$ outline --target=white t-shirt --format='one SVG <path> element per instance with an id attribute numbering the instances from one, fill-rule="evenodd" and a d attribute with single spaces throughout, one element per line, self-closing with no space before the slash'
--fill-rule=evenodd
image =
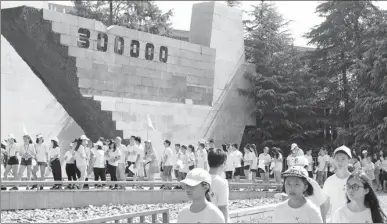
<path id="1" fill-rule="evenodd" d="M 282 171 L 283 167 L 283 161 L 282 163 L 283 157 L 281 153 L 279 153 L 279 155 L 277 159 L 274 159 L 274 171 Z"/>
<path id="2" fill-rule="evenodd" d="M 251 166 L 252 166 L 254 160 L 255 154 L 252 152 L 246 152 L 244 156 L 244 166 L 250 165 Z M 251 169 L 251 167 L 249 168 Z"/>
<path id="3" fill-rule="evenodd" d="M 327 214 L 331 214 L 339 208 L 344 204 L 346 203 L 346 191 L 345 187 L 348 177 L 343 179 L 339 179 L 336 174 L 332 175 L 333 176 L 328 177 L 324 184 L 323 188 L 323 192 L 329 197 L 330 201 L 330 208 Z"/>
<path id="4" fill-rule="evenodd" d="M 119 149 L 117 148 L 114 152 L 113 150 L 115 149 L 110 149 L 108 152 L 108 164 L 112 165 L 113 166 L 118 166 L 118 160 L 114 161 L 113 160 L 114 157 L 118 157 L 121 156 L 121 153 Z"/>
<path id="5" fill-rule="evenodd" d="M 81 158 L 87 156 L 86 152 L 86 148 L 84 146 L 80 145 L 78 149 L 75 153 L 75 158 L 77 166 L 83 166 L 87 165 L 87 159 L 85 158 Z M 81 156 L 82 154 L 82 157 Z"/>
<path id="6" fill-rule="evenodd" d="M 26 156 L 26 158 L 30 158 L 34 156 L 35 154 L 36 156 L 36 152 L 35 147 L 33 144 L 29 144 L 26 146 L 25 144 L 21 144 L 20 147 L 19 151 L 21 155 L 22 156 Z"/>
<path id="7" fill-rule="evenodd" d="M 177 220 L 177 223 L 225 223 L 225 220 L 223 214 L 214 204 L 210 203 L 208 203 L 207 207 L 201 211 L 197 213 L 194 213 L 190 211 L 190 205 L 184 208 L 179 212 Z"/>
<path id="8" fill-rule="evenodd" d="M 36 153 L 36 157 L 38 162 L 47 162 L 48 160 L 47 156 L 48 158 L 49 147 L 45 144 L 41 143 L 43 144 L 37 144 L 35 145 Z"/>
<path id="9" fill-rule="evenodd" d="M 163 163 L 165 159 L 165 156 L 168 156 L 167 160 L 165 161 L 164 166 L 173 166 L 173 154 L 174 154 L 171 148 L 169 147 L 168 147 L 164 149 L 163 159 Z"/>
<path id="10" fill-rule="evenodd" d="M 207 161 L 208 157 L 206 149 L 198 149 L 197 152 L 197 160 L 198 162 L 197 167 L 199 168 L 203 168 L 203 169 L 205 168 L 205 164 L 207 164 Z M 208 166 L 207 167 L 208 169 Z"/>
<path id="11" fill-rule="evenodd" d="M 175 170 L 179 170 L 181 169 L 177 167 L 178 161 L 179 160 L 181 160 L 181 153 L 179 149 L 178 153 L 175 149 L 173 152 L 173 167 Z"/>
<path id="12" fill-rule="evenodd" d="M 57 158 L 60 159 L 60 151 L 61 151 L 59 147 L 55 147 L 57 148 L 53 148 L 49 149 L 49 158 L 51 162 L 51 158 L 54 158 L 57 154 Z"/>
<path id="13" fill-rule="evenodd" d="M 105 153 L 102 149 L 100 150 L 95 149 L 97 148 L 93 148 L 92 150 L 91 148 L 91 152 L 94 156 L 95 160 L 93 167 L 96 168 L 104 168 L 105 166 Z"/>
<path id="14" fill-rule="evenodd" d="M 136 149 L 137 148 L 134 144 L 133 146 L 129 145 L 127 146 L 128 154 L 128 161 L 133 162 L 135 162 L 137 158 L 137 154 Z"/>
<path id="15" fill-rule="evenodd" d="M 125 159 L 126 161 L 126 155 L 128 151 L 126 146 L 122 144 L 119 146 L 117 146 L 117 149 L 121 152 L 121 156 L 118 162 L 118 163 L 123 164 L 127 163 L 126 162 Z"/>
<path id="16" fill-rule="evenodd" d="M 332 222 L 335 223 L 373 223 L 372 217 L 371 214 L 371 210 L 368 208 L 361 212 L 353 212 L 349 209 L 347 204 L 345 204 L 333 213 L 332 218 Z"/>
<path id="17" fill-rule="evenodd" d="M 323 222 L 320 210 L 315 204 L 310 201 L 311 200 L 306 199 L 306 202 L 302 207 L 298 208 L 291 208 L 288 203 L 289 199 L 285 201 L 278 204 L 275 209 L 272 218 L 272 223 L 323 223 Z"/>
<path id="18" fill-rule="evenodd" d="M 308 167 L 307 171 L 313 171 L 313 159 L 311 155 L 307 155 L 306 153 L 305 157 L 307 158 L 308 162 Z"/>
<path id="19" fill-rule="evenodd" d="M 232 156 L 234 161 L 233 164 L 234 162 L 234 167 L 236 168 L 240 168 L 242 166 L 241 163 L 241 159 L 243 158 L 243 154 L 238 150 L 234 150 L 236 151 L 232 152 Z"/>
<path id="20" fill-rule="evenodd" d="M 296 157 L 292 155 L 289 155 L 287 158 L 287 163 L 289 169 L 290 167 L 294 166 Z"/>
<path id="21" fill-rule="evenodd" d="M 64 155 L 66 163 L 69 164 L 74 164 L 75 160 L 75 157 L 73 156 L 73 152 L 72 150 L 68 150 Z"/>
<path id="22" fill-rule="evenodd" d="M 325 164 L 329 162 L 330 158 L 328 155 L 323 155 L 325 156 L 319 156 L 318 159 L 318 170 L 321 171 L 328 171 L 328 164 L 324 170 L 324 168 Z"/>
<path id="23" fill-rule="evenodd" d="M 145 151 L 142 145 L 138 145 L 140 146 L 136 146 L 136 153 L 137 151 L 136 159 L 138 155 L 140 155 L 139 162 L 143 162 L 145 155 Z"/>
<path id="24" fill-rule="evenodd" d="M 266 154 L 262 153 L 259 155 L 259 162 L 263 162 L 265 166 L 270 166 L 271 160 L 271 156 L 268 154 L 264 155 Z"/>
<path id="25" fill-rule="evenodd" d="M 16 143 L 12 143 L 14 144 L 10 144 L 6 145 L 6 152 L 7 152 L 9 157 L 17 156 L 16 155 L 16 153 L 20 151 L 20 150 Z"/>
<path id="26" fill-rule="evenodd" d="M 211 201 L 214 205 L 219 206 L 228 206 L 229 198 L 229 186 L 228 182 L 225 178 L 218 175 L 211 175 L 212 182 L 211 185 L 211 191 L 209 194 L 211 198 Z M 231 220 L 230 217 L 227 217 L 227 220 Z"/>

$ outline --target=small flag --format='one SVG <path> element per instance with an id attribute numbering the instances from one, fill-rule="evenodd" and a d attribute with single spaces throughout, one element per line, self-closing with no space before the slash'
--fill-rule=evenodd
<path id="1" fill-rule="evenodd" d="M 27 130 L 24 123 L 23 124 L 23 132 L 24 136 L 26 134 L 28 134 Z"/>
<path id="2" fill-rule="evenodd" d="M 150 128 L 152 128 L 155 132 L 155 128 L 154 128 L 150 117 L 148 113 L 147 116 L 147 121 Z"/>

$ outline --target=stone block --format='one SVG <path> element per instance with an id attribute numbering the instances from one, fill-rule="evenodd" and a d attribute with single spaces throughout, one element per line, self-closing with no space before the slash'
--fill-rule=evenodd
<path id="1" fill-rule="evenodd" d="M 88 70 L 92 69 L 92 64 L 94 63 L 90 60 L 82 58 L 77 58 L 76 61 L 76 67 L 78 68 L 82 68 Z"/>
<path id="2" fill-rule="evenodd" d="M 115 62 L 116 64 L 125 65 L 129 65 L 130 63 L 130 57 L 125 56 L 121 55 L 116 55 L 115 58 Z"/>
<path id="3" fill-rule="evenodd" d="M 108 65 L 107 68 L 108 68 L 108 72 L 113 73 L 117 73 L 121 74 L 122 72 L 122 65 Z"/>
<path id="4" fill-rule="evenodd" d="M 212 56 L 216 56 L 216 49 L 205 46 L 201 46 L 201 53 L 203 54 Z"/>
<path id="5" fill-rule="evenodd" d="M 201 45 L 195 44 L 189 42 L 181 41 L 181 45 L 180 48 L 185 50 L 194 52 L 201 53 Z"/>
<path id="6" fill-rule="evenodd" d="M 144 32 L 138 31 L 138 40 L 149 43 L 153 43 L 152 39 L 153 40 L 154 39 L 153 36 L 157 36 L 156 35 Z"/>
<path id="7" fill-rule="evenodd" d="M 52 24 L 52 31 L 57 33 L 69 35 L 70 33 L 70 26 L 67 24 L 61 22 L 57 22 L 53 21 Z"/>
<path id="8" fill-rule="evenodd" d="M 173 47 L 179 49 L 181 48 L 182 43 L 189 43 L 187 42 L 178 40 L 171 38 L 165 38 L 164 41 L 165 42 L 159 43 L 164 46 Z"/>
<path id="9" fill-rule="evenodd" d="M 141 85 L 142 83 L 142 77 L 134 75 L 129 75 L 131 76 L 126 76 L 128 77 L 127 79 L 130 84 L 135 85 Z"/>
<path id="10" fill-rule="evenodd" d="M 79 18 L 78 21 L 78 25 L 80 28 L 84 28 L 92 30 L 95 28 L 95 20 L 88 19 L 81 17 L 77 17 Z"/>
<path id="11" fill-rule="evenodd" d="M 163 72 L 167 72 L 167 65 L 169 64 L 165 63 L 155 62 L 154 66 L 154 70 L 160 71 Z"/>
<path id="12" fill-rule="evenodd" d="M 126 37 L 132 40 L 132 39 L 136 39 L 136 40 L 138 39 L 139 31 L 131 29 L 125 29 L 125 37 Z"/>
<path id="13" fill-rule="evenodd" d="M 61 22 L 61 13 L 55 11 L 44 9 L 43 10 L 43 19 L 51 21 L 60 22 Z"/>
<path id="14" fill-rule="evenodd" d="M 115 111 L 125 112 L 129 112 L 130 110 L 130 104 L 120 102 L 116 102 L 116 109 Z"/>
<path id="15" fill-rule="evenodd" d="M 127 65 L 123 65 L 122 68 L 122 73 L 126 75 L 135 75 L 136 73 L 136 68 L 135 66 Z"/>
<path id="16" fill-rule="evenodd" d="M 68 52 L 69 56 L 71 56 L 79 58 L 85 58 L 86 56 L 86 50 L 82 48 L 75 47 L 69 46 L 68 48 Z"/>
<path id="17" fill-rule="evenodd" d="M 125 28 L 120 26 L 112 25 L 114 26 L 109 26 L 107 29 L 107 33 L 110 34 L 112 34 L 116 36 L 124 37 L 126 32 L 127 28 Z"/>
<path id="18" fill-rule="evenodd" d="M 108 90 L 107 87 L 106 82 L 107 84 L 107 81 L 93 80 L 92 80 L 91 84 L 93 89 L 98 90 Z"/>
<path id="19" fill-rule="evenodd" d="M 121 119 L 117 119 L 118 113 L 120 116 L 120 112 L 116 112 L 115 109 L 116 111 L 116 102 L 114 100 L 111 100 L 107 101 L 101 101 L 101 110 L 106 111 L 112 111 L 112 114 L 113 120 L 119 120 Z"/>
<path id="20" fill-rule="evenodd" d="M 103 23 L 99 21 L 95 21 L 94 31 L 95 30 L 99 32 L 103 32 L 105 33 L 107 32 L 107 28 Z"/>
<path id="21" fill-rule="evenodd" d="M 89 79 L 85 78 L 79 78 L 78 81 L 78 86 L 81 88 L 89 88 L 91 87 L 91 83 Z"/>
<path id="22" fill-rule="evenodd" d="M 83 78 L 92 79 L 93 76 L 90 70 L 82 68 L 77 68 L 77 75 L 79 78 Z"/>
<path id="23" fill-rule="evenodd" d="M 79 35 L 78 33 L 79 27 L 75 26 L 69 25 L 69 35 L 77 38 L 78 40 Z"/>
<path id="24" fill-rule="evenodd" d="M 185 99 L 185 104 L 192 105 L 193 103 L 192 99 Z"/>
<path id="25" fill-rule="evenodd" d="M 145 77 L 141 77 L 141 85 L 146 86 L 154 86 L 155 84 L 155 79 Z"/>
<path id="26" fill-rule="evenodd" d="M 67 24 L 74 26 L 78 26 L 79 22 L 79 17 L 72 15 L 64 13 L 62 14 L 61 15 L 61 22 Z"/>
<path id="27" fill-rule="evenodd" d="M 92 64 L 92 69 L 95 71 L 102 72 L 106 72 L 107 74 L 108 70 L 108 65 L 104 63 L 100 63 L 93 61 Z"/>

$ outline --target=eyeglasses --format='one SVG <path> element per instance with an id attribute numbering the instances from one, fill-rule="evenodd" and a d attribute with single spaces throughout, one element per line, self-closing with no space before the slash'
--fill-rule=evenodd
<path id="1" fill-rule="evenodd" d="M 351 190 L 351 189 L 355 191 L 359 190 L 359 188 L 365 188 L 362 186 L 360 186 L 356 184 L 352 185 L 345 185 L 345 186 L 347 190 Z"/>

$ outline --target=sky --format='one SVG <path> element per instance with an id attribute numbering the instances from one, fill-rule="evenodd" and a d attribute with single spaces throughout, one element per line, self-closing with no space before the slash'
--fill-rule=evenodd
<path id="1" fill-rule="evenodd" d="M 292 21 L 289 26 L 289 30 L 292 34 L 294 39 L 295 39 L 294 44 L 298 46 L 307 46 L 307 40 L 302 36 L 314 26 L 319 24 L 322 20 L 315 12 L 316 7 L 319 3 L 319 1 L 272 1 L 276 5 L 279 12 L 283 15 L 286 20 Z M 174 15 L 171 20 L 174 29 L 189 30 L 190 28 L 190 24 L 192 5 L 199 2 L 204 2 L 202 1 L 156 1 L 156 3 L 163 12 L 173 9 L 174 11 Z M 21 5 L 28 5 L 37 7 L 41 7 L 43 1 L 14 1 L 10 2 L 6 1 L 1 1 L 1 8 L 13 7 Z M 257 4 L 261 1 L 246 1 L 242 3 L 242 9 L 249 10 L 252 4 Z M 379 1 L 374 3 L 387 11 L 387 1 Z M 49 2 L 58 4 L 69 5 L 73 5 L 71 1 L 49 1 Z M 224 3 L 224 0 L 219 2 Z"/>

